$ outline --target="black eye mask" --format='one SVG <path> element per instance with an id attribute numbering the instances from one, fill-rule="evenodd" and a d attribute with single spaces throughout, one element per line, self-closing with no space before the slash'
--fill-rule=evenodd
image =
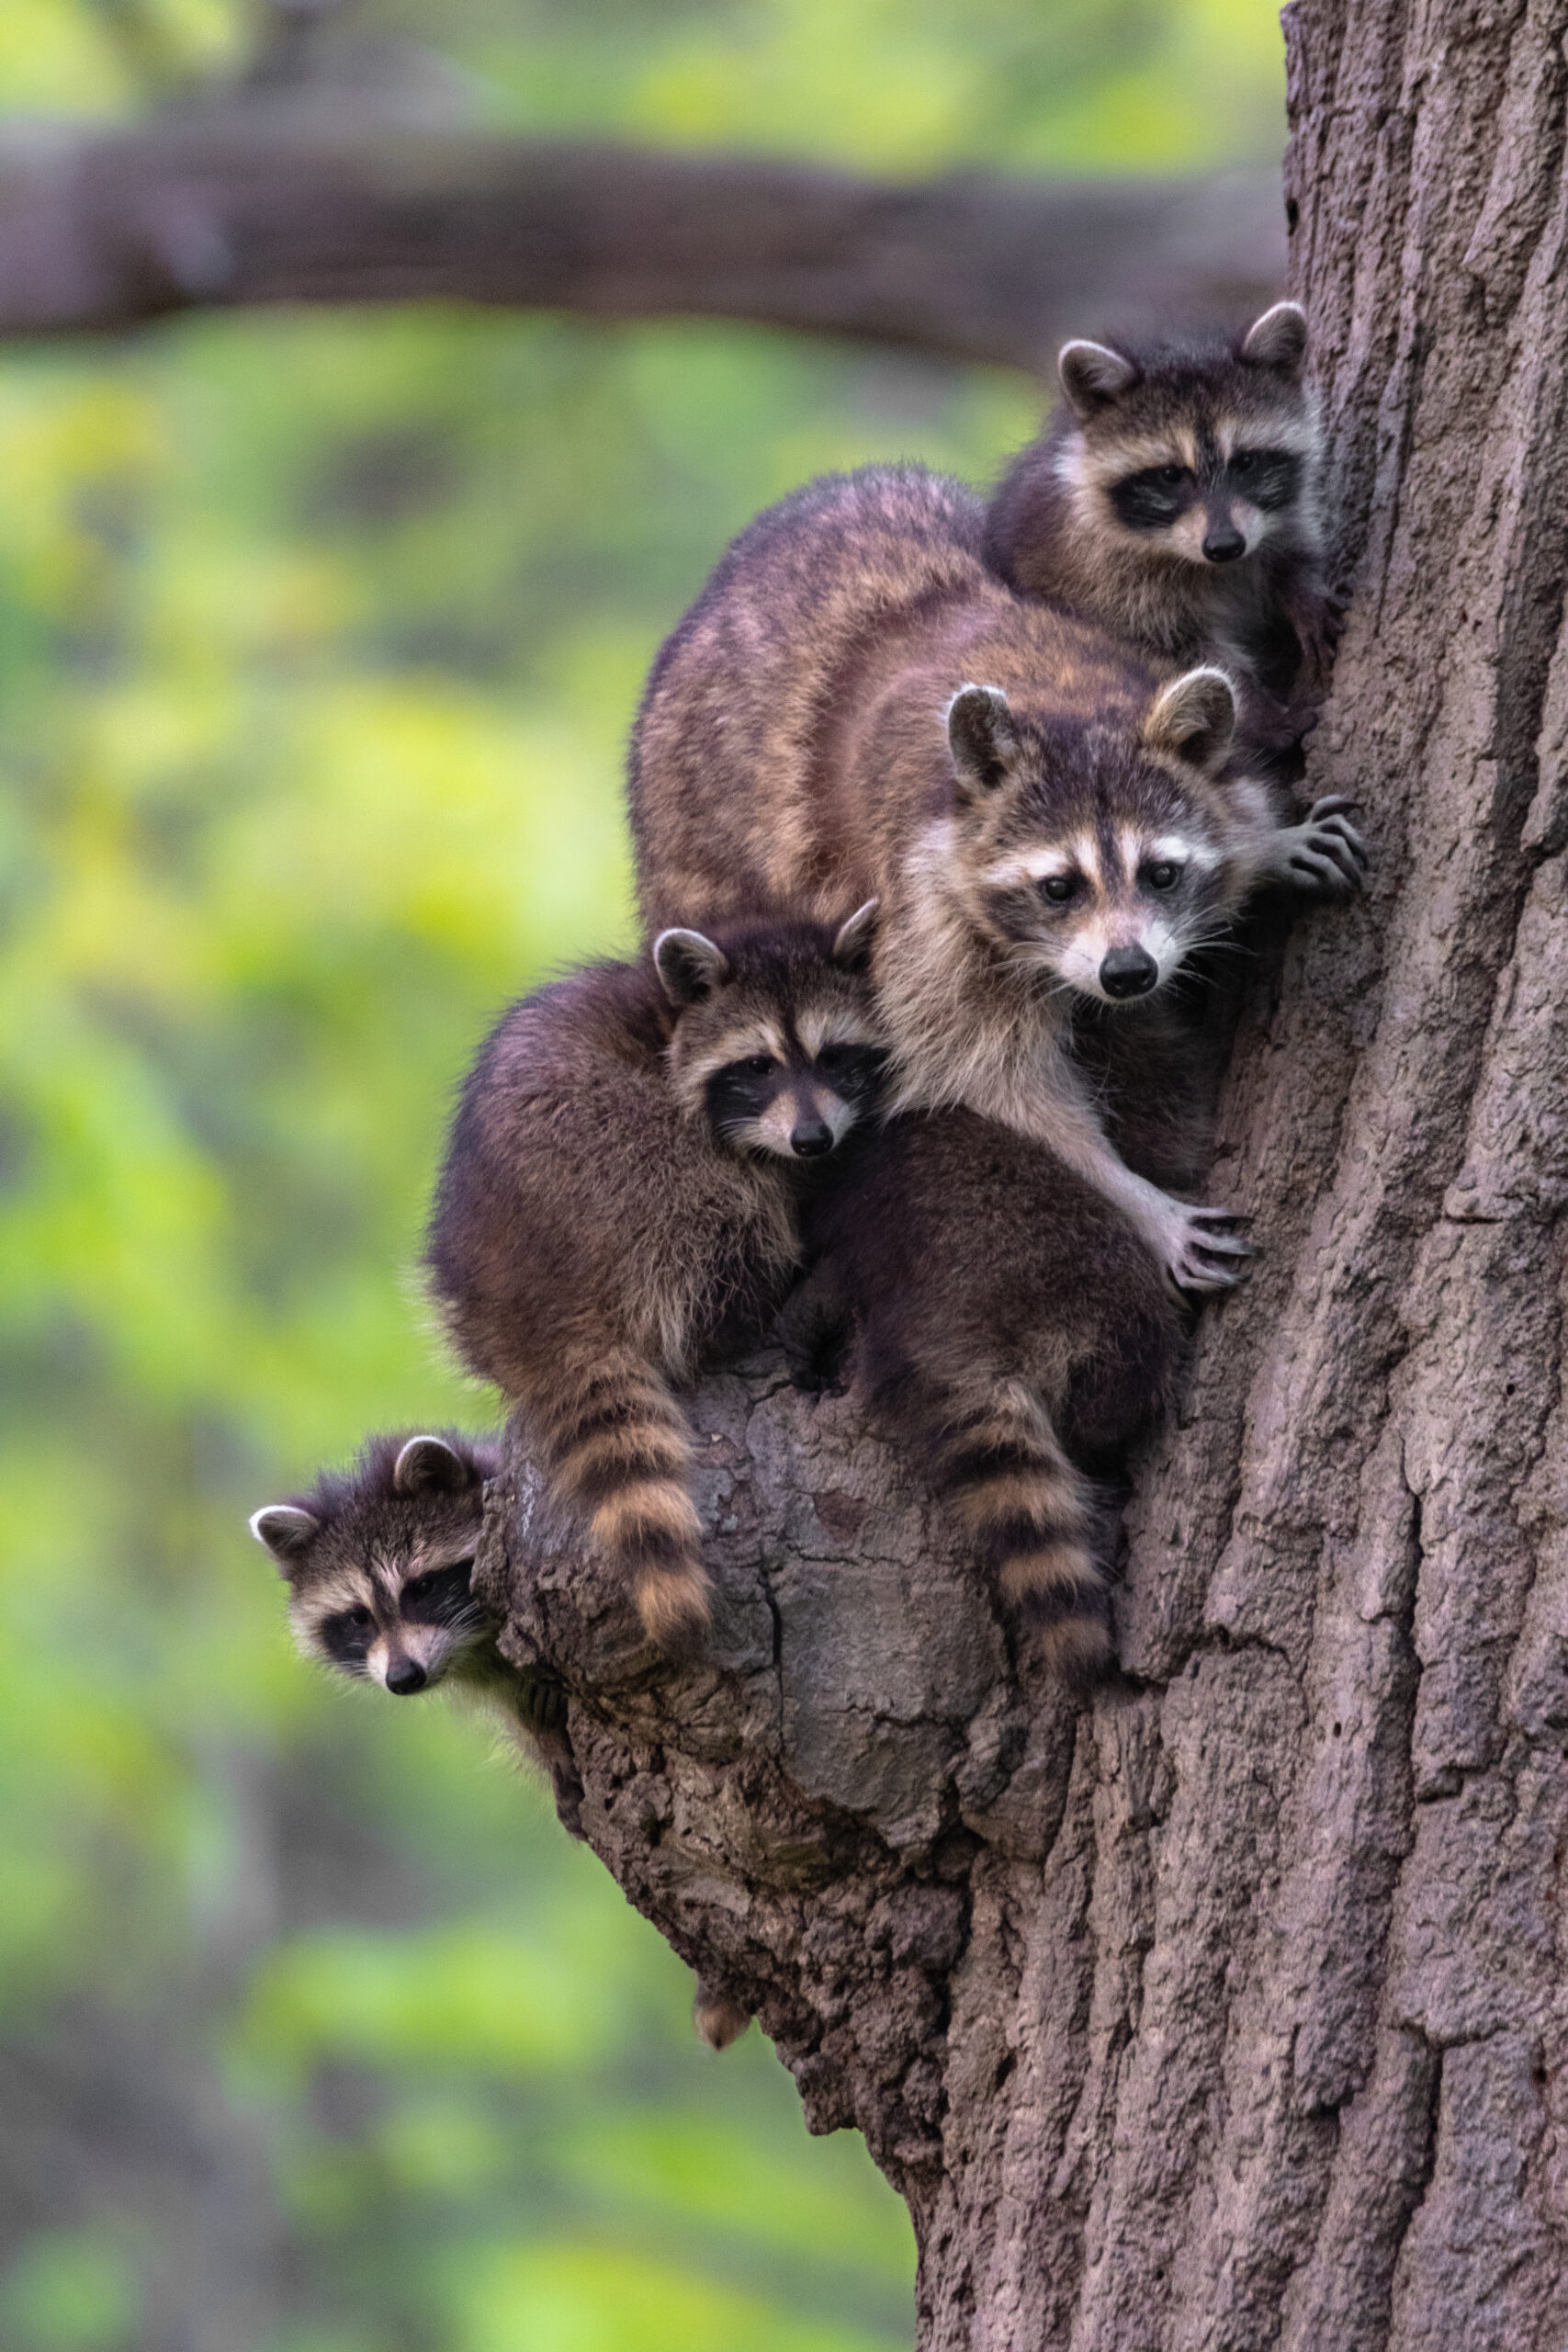
<path id="1" fill-rule="evenodd" d="M 1144 469 L 1115 483 L 1110 492 L 1111 503 L 1121 521 L 1130 529 L 1154 530 L 1168 526 L 1191 505 L 1198 492 L 1194 478 L 1186 469 L 1161 467 Z"/>
<path id="2" fill-rule="evenodd" d="M 782 1064 L 758 1056 L 724 1066 L 706 1080 L 705 1102 L 709 1125 L 721 1139 L 730 1127 L 760 1119 L 770 1105 L 785 1073 Z"/>
<path id="3" fill-rule="evenodd" d="M 321 1623 L 319 1637 L 323 1650 L 334 1665 L 346 1671 L 363 1671 L 369 1646 L 377 1637 L 378 1628 L 370 1611 L 361 1607 L 338 1612 Z"/>
<path id="4" fill-rule="evenodd" d="M 885 1048 L 858 1043 L 826 1046 L 818 1056 L 813 1069 L 821 1080 L 861 1114 L 876 1100 L 888 1059 Z"/>
<path id="5" fill-rule="evenodd" d="M 467 1613 L 472 1604 L 471 1583 L 473 1560 L 471 1556 L 448 1566 L 426 1572 L 406 1582 L 400 1597 L 400 1613 L 408 1623 L 444 1625 Z"/>
<path id="6" fill-rule="evenodd" d="M 1300 493 L 1301 460 L 1291 452 L 1273 449 L 1246 449 L 1235 452 L 1226 469 L 1227 485 L 1233 493 L 1265 512 L 1276 512 L 1292 503 Z"/>

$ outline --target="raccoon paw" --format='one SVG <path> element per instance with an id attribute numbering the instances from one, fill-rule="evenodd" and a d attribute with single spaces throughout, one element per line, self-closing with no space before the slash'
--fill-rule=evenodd
<path id="1" fill-rule="evenodd" d="M 1349 815 L 1356 803 L 1337 796 L 1317 800 L 1301 824 L 1283 830 L 1278 848 L 1281 875 L 1297 888 L 1335 896 L 1349 896 L 1362 888 L 1370 858 L 1363 840 Z"/>
<path id="2" fill-rule="evenodd" d="M 1255 1247 L 1239 1228 L 1247 1221 L 1235 1213 L 1204 1208 L 1173 1201 L 1164 1255 L 1167 1272 L 1179 1291 L 1204 1293 L 1230 1288 L 1247 1279 Z"/>
<path id="3" fill-rule="evenodd" d="M 516 1702 L 519 1719 L 528 1730 L 540 1734 L 557 1731 L 564 1726 L 567 1716 L 567 1696 L 564 1687 L 554 1676 L 532 1671 L 520 1673 Z"/>

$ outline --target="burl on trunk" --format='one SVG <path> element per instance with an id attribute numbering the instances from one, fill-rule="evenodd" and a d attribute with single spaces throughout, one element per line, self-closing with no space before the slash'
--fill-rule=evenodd
<path id="1" fill-rule="evenodd" d="M 492 1510 L 487 1563 L 508 1594 L 515 1654 L 547 1657 L 570 1681 L 589 1838 L 627 1893 L 684 1955 L 760 2009 L 818 2129 L 856 2122 L 916 2216 L 926 2352 L 1292 2346 L 1292 2352 L 1558 2352 L 1568 2340 L 1568 1443 L 1559 1379 L 1568 1176 L 1568 647 L 1562 635 L 1568 559 L 1568 224 L 1563 187 L 1566 0 L 1304 0 L 1288 14 L 1293 128 L 1287 171 L 1295 288 L 1309 303 L 1356 601 L 1308 786 L 1359 797 L 1378 856 L 1370 897 L 1352 913 L 1305 919 L 1254 971 L 1234 1058 L 1213 1196 L 1255 1213 L 1265 1252 L 1249 1292 L 1204 1311 L 1179 1411 L 1138 1483 L 1117 1618 L 1123 1681 L 1080 1713 L 1016 1677 L 994 1606 L 907 1465 L 880 1449 L 844 1400 L 798 1397 L 772 1368 L 709 1383 L 696 1407 L 724 1625 L 716 1668 L 657 1679 L 616 1596 L 584 1585 L 572 1546 L 546 1522 L 524 1464 Z"/>

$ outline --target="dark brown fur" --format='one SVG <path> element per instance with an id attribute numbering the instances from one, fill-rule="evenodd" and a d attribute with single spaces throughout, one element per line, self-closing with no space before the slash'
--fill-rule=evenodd
<path id="1" fill-rule="evenodd" d="M 841 1312 L 857 1330 L 855 1384 L 882 1424 L 913 1451 L 922 1470 L 966 1524 L 1004 1599 L 1057 1676 L 1075 1684 L 1092 1679 L 1110 1660 L 1109 1604 L 1100 1498 L 1088 1473 L 1119 1473 L 1126 1446 L 1162 1412 L 1181 1338 L 1181 1317 L 1156 1264 L 1112 1208 L 1043 1148 L 966 1110 L 903 1116 L 853 1141 L 807 1222 L 815 1268 L 786 1323 L 786 1335 L 807 1359 Z"/>
<path id="2" fill-rule="evenodd" d="M 1273 874 L 1316 887 L 1353 887 L 1360 851 L 1339 807 L 1316 808 L 1303 827 L 1284 826 L 1270 793 L 1231 752 L 1234 695 L 1214 672 L 1166 685 L 1123 644 L 1092 623 L 1013 595 L 983 568 L 976 507 L 964 491 L 915 469 L 878 469 L 810 484 L 742 533 L 655 665 L 635 731 L 629 793 L 643 910 L 650 930 L 691 908 L 710 918 L 770 908 L 823 916 L 862 896 L 881 898 L 873 969 L 900 1108 L 964 1102 L 1050 1146 L 1122 1208 L 1179 1283 L 1203 1288 L 1233 1280 L 1243 1253 L 1214 1219 L 1131 1175 L 1109 1146 L 1074 1045 L 1063 954 L 1070 920 L 1045 915 L 1027 876 L 1004 889 L 991 878 L 999 865 L 1087 838 L 1110 884 L 1092 907 L 1117 935 L 1149 914 L 1116 845 L 1126 835 L 1182 834 L 1196 853 L 1161 975 L 1224 925 L 1259 879 Z M 1091 957 L 1071 987 L 1093 988 Z"/>
<path id="3" fill-rule="evenodd" d="M 434 1212 L 428 1254 L 432 1289 L 462 1360 L 516 1408 L 559 1497 L 582 1518 L 633 1593 L 649 1635 L 672 1656 L 700 1646 L 712 1603 L 690 1484 L 693 1441 L 672 1385 L 753 1342 L 769 1322 L 800 1263 L 796 1213 L 808 1163 L 786 1156 L 793 1118 L 818 1112 L 824 1154 L 873 1099 L 879 1057 L 868 1024 L 863 944 L 816 925 L 776 923 L 735 927 L 716 934 L 725 975 L 682 1007 L 670 1002 L 649 963 L 592 967 L 514 1005 L 485 1045 L 461 1097 Z M 771 1035 L 779 1055 L 760 1078 L 736 1069 Z"/>
<path id="4" fill-rule="evenodd" d="M 482 1524 L 485 1486 L 502 1466 L 496 1442 L 448 1429 L 434 1434 L 408 1431 L 370 1437 L 348 1471 L 321 1471 L 312 1489 L 254 1513 L 250 1525 L 288 1582 L 290 1623 L 301 1651 L 340 1672 L 406 1696 L 443 1683 L 493 1708 L 505 1720 L 521 1752 L 548 1771 L 562 1824 L 580 1836 L 581 1782 L 565 1733 L 566 1696 L 554 1678 L 517 1668 L 502 1657 L 494 1640 L 500 1620 L 472 1590 L 471 1570 Z"/>
<path id="5" fill-rule="evenodd" d="M 1301 379 L 1305 324 L 1295 306 L 1277 306 L 1244 335 L 1212 334 L 1142 346 L 1113 338 L 1110 345 L 1066 345 L 1062 356 L 1065 394 L 1043 434 L 1013 459 L 987 509 L 984 556 L 999 579 L 1021 594 L 1047 599 L 1103 625 L 1153 660 L 1184 667 L 1211 661 L 1272 697 L 1295 697 L 1298 732 L 1325 682 L 1340 608 L 1326 588 L 1322 559 L 1320 435 L 1311 395 Z M 1172 489 L 1140 503 L 1139 486 L 1163 460 L 1181 469 L 1185 480 Z M 1234 544 L 1228 530 L 1247 537 L 1247 552 L 1232 561 L 1206 560 L 1202 546 Z M 1122 358 L 1131 377 L 1123 387 L 1106 370 L 1097 390 L 1093 353 Z M 1282 714 L 1269 722 L 1281 741 L 1290 731 Z M 1261 345 L 1249 356 L 1247 339 L 1262 330 Z"/>

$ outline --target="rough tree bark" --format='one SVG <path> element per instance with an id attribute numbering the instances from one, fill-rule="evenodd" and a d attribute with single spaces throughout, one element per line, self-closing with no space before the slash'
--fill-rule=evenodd
<path id="1" fill-rule="evenodd" d="M 916 2217 L 926 2352 L 1292 2347 L 1290 2352 L 1559 2352 L 1568 2341 L 1568 1995 L 1562 1975 L 1568 1814 L 1568 1431 L 1559 1379 L 1568 1190 L 1568 664 L 1563 0 L 1303 0 L 1290 15 L 1293 277 L 1310 302 L 1357 603 L 1308 783 L 1360 796 L 1379 863 L 1361 910 L 1304 922 L 1255 978 L 1233 1062 L 1214 1194 L 1255 1213 L 1266 1251 L 1250 1291 L 1204 1313 L 1179 1413 L 1140 1479 L 1118 1619 L 1125 1685 L 1077 1714 L 1018 1677 L 987 1595 L 902 1465 L 863 1434 L 848 1403 L 797 1398 L 766 1367 L 703 1390 L 714 1557 L 728 1610 L 719 1669 L 660 1680 L 536 1501 L 525 1466 L 496 1506 L 486 1560 L 511 1602 L 510 1641 L 566 1674 L 595 1849 L 679 1951 L 757 2004 L 818 2130 L 856 2122 Z"/>

